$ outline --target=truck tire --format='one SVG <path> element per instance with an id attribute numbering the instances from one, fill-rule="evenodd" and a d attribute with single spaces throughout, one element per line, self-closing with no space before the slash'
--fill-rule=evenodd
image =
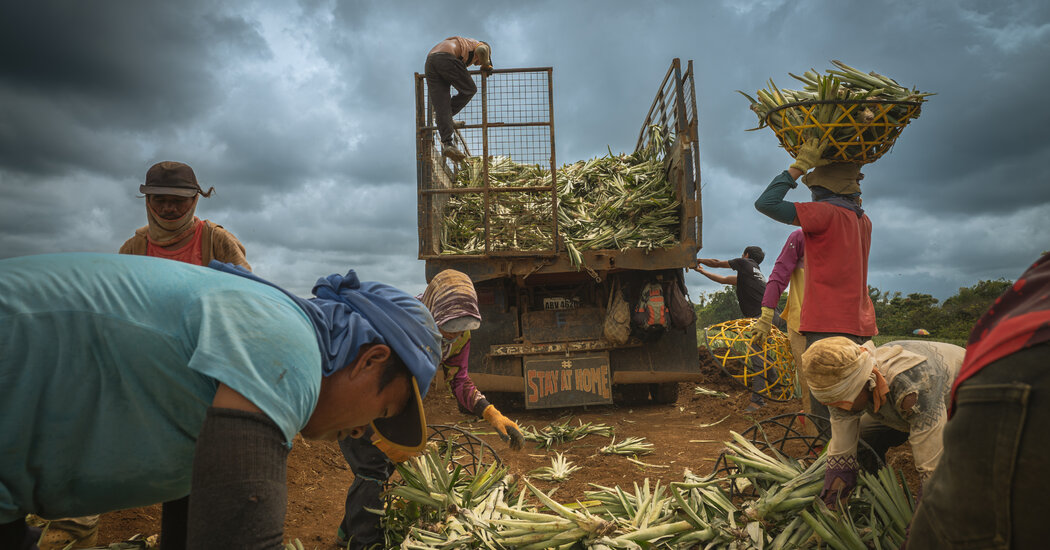
<path id="1" fill-rule="evenodd" d="M 619 398 L 618 403 L 625 405 L 633 405 L 649 402 L 650 384 L 617 384 L 614 388 L 614 392 L 619 392 Z"/>
<path id="2" fill-rule="evenodd" d="M 485 392 L 484 394 L 491 404 L 495 405 L 501 412 L 524 410 L 524 396 L 519 392 L 500 392 L 495 391 L 491 392 Z"/>
<path id="3" fill-rule="evenodd" d="M 671 404 L 676 402 L 679 394 L 679 384 L 675 382 L 664 383 L 650 384 L 650 392 L 653 402 L 659 404 Z"/>

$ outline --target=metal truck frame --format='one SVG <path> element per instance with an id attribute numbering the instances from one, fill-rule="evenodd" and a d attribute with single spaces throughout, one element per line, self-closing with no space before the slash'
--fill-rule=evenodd
<path id="1" fill-rule="evenodd" d="M 687 328 L 668 329 L 656 338 L 636 333 L 620 346 L 603 338 L 603 324 L 611 291 L 620 289 L 630 305 L 635 303 L 646 281 L 684 285 L 684 269 L 692 267 L 702 242 L 698 131 L 692 60 L 684 67 L 675 57 L 659 88 L 639 132 L 636 150 L 647 146 L 652 123 L 672 130 L 676 140 L 664 154 L 665 168 L 681 203 L 678 244 L 668 249 L 583 250 L 584 269 L 575 268 L 558 236 L 557 195 L 558 173 L 555 151 L 552 67 L 501 69 L 486 79 L 474 70 L 478 93 L 457 117 L 456 138 L 469 155 L 484 158 L 479 186 L 456 186 L 456 171 L 462 168 L 442 157 L 423 75 L 415 74 L 419 258 L 425 260 L 427 281 L 443 269 L 455 269 L 468 274 L 475 283 L 483 321 L 481 328 L 473 331 L 469 369 L 474 384 L 485 393 L 507 392 L 521 396 L 527 409 L 609 403 L 616 400 L 674 402 L 679 382 L 696 379 L 699 373 L 695 322 Z M 483 207 L 484 247 L 467 254 L 442 250 L 446 205 L 454 194 L 472 194 Z M 536 204 L 550 204 L 542 223 L 549 224 L 550 241 L 528 249 L 507 246 L 508 221 L 501 218 L 500 201 L 531 194 Z M 493 157 L 509 156 L 516 162 L 550 167 L 550 185 L 522 187 L 491 187 L 488 172 Z"/>

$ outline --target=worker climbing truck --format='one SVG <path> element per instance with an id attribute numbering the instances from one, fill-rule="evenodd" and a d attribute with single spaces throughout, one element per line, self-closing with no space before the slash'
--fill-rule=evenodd
<path id="1" fill-rule="evenodd" d="M 692 61 L 673 60 L 642 123 L 634 153 L 614 154 L 558 166 L 556 159 L 552 68 L 501 69 L 484 79 L 474 70 L 478 93 L 456 118 L 456 143 L 468 156 L 458 163 L 443 158 L 423 75 L 415 74 L 419 257 L 425 261 L 427 281 L 444 268 L 466 272 L 475 283 L 483 322 L 472 334 L 469 370 L 476 386 L 493 398 L 520 396 L 528 409 L 646 400 L 674 402 L 679 382 L 696 379 L 699 371 L 695 317 L 685 293 L 684 270 L 694 265 L 701 243 L 701 211 L 697 119 Z"/>

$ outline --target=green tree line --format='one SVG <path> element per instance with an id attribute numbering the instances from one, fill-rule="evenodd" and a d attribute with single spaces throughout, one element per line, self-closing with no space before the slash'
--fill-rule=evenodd
<path id="1" fill-rule="evenodd" d="M 967 340 L 974 324 L 989 308 L 997 298 L 1011 286 L 1012 282 L 1001 280 L 983 280 L 972 286 L 960 288 L 958 293 L 941 302 L 929 294 L 912 293 L 905 296 L 900 292 L 884 292 L 874 287 L 868 287 L 875 310 L 879 333 L 885 335 L 912 335 L 915 330 L 924 329 L 937 339 Z M 736 298 L 734 286 L 725 286 L 720 290 L 712 292 L 701 292 L 695 305 L 698 329 L 742 317 Z M 781 309 L 786 301 L 786 293 L 781 296 L 780 305 Z"/>

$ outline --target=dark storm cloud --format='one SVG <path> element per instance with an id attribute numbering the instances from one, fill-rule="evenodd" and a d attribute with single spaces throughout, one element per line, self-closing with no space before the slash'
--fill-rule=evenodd
<path id="1" fill-rule="evenodd" d="M 910 68 L 911 78 L 925 90 L 938 92 L 924 108 L 923 116 L 899 139 L 900 147 L 915 150 L 915 154 L 889 156 L 882 167 L 901 174 L 884 186 L 872 187 L 872 197 L 907 194 L 916 205 L 934 211 L 950 211 L 968 214 L 993 212 L 1006 213 L 1018 208 L 1020 196 L 1029 204 L 1050 202 L 1050 186 L 1034 185 L 1032 179 L 1050 155 L 1050 142 L 1041 134 L 1050 120 L 1050 111 L 1033 107 L 1039 104 L 1050 79 L 1045 60 L 1050 54 L 1050 9 L 1044 4 L 1033 3 L 1010 7 L 997 3 L 964 3 L 964 10 L 948 13 L 948 23 L 929 25 L 933 18 L 911 23 L 918 40 L 915 54 L 938 51 L 944 55 L 917 55 Z"/>
<path id="2" fill-rule="evenodd" d="M 422 71 L 425 54 L 438 40 L 457 34 L 490 40 L 496 67 L 553 66 L 558 163 L 633 149 L 645 114 L 673 56 L 694 61 L 703 179 L 704 257 L 730 258 L 753 243 L 767 251 L 766 273 L 791 228 L 759 215 L 751 204 L 768 182 L 791 162 L 768 129 L 745 133 L 758 122 L 736 89 L 752 92 L 772 77 L 781 87 L 796 85 L 786 73 L 829 68 L 831 58 L 892 76 L 904 84 L 936 93 L 888 156 L 865 169 L 865 205 L 874 223 L 870 280 L 882 290 L 921 291 L 944 297 L 981 279 L 1016 276 L 1050 240 L 1050 188 L 1038 176 L 1050 158 L 1050 140 L 1041 134 L 1050 113 L 1040 107 L 1049 78 L 1050 4 L 1043 2 L 867 2 L 740 0 L 720 2 L 587 2 L 404 3 L 309 0 L 297 4 L 162 2 L 5 3 L 0 14 L 0 257 L 43 251 L 114 250 L 146 220 L 137 187 L 150 164 L 167 159 L 187 161 L 218 194 L 200 203 L 198 214 L 223 224 L 244 242 L 256 271 L 305 294 L 318 276 L 356 266 L 363 275 L 421 291 L 423 266 L 416 258 L 415 163 L 413 73 Z M 687 277 L 694 292 L 719 288 L 695 273 Z M 808 200 L 804 187 L 789 193 L 789 200 Z"/>
<path id="3" fill-rule="evenodd" d="M 237 209 L 215 212 L 217 219 L 229 220 L 230 226 L 250 227 L 250 238 L 261 243 L 306 251 L 351 251 L 376 254 L 414 251 L 416 239 L 415 189 L 406 187 L 359 185 L 341 189 L 335 184 L 318 184 L 317 188 L 283 197 L 281 201 L 267 204 L 257 211 L 247 212 Z M 324 230 L 318 230 L 318 214 L 323 216 Z"/>
<path id="4" fill-rule="evenodd" d="M 216 77 L 228 62 L 265 54 L 265 44 L 243 19 L 213 10 L 196 10 L 189 4 L 127 2 L 107 7 L 104 3 L 33 2 L 8 2 L 0 10 L 0 90 L 5 98 L 0 133 L 0 161 L 6 170 L 19 170 L 41 175 L 66 172 L 80 168 L 116 175 L 128 157 L 115 133 L 142 136 L 163 136 L 179 127 L 192 125 L 221 94 Z"/>

